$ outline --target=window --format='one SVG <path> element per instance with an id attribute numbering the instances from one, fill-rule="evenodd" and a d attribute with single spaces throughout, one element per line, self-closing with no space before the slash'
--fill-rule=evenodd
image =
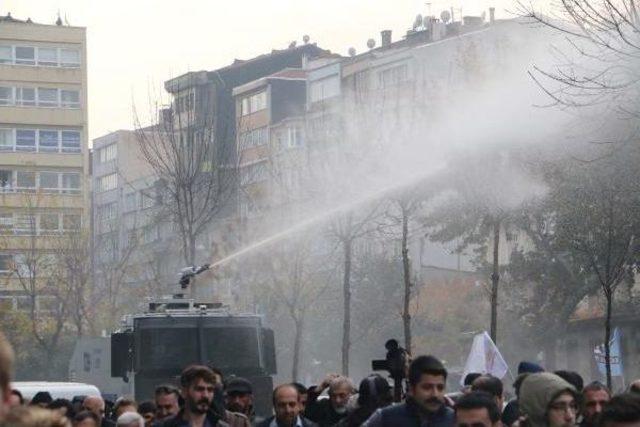
<path id="1" fill-rule="evenodd" d="M 20 129 L 16 129 L 16 150 L 23 151 L 36 151 L 36 130 Z"/>
<path id="2" fill-rule="evenodd" d="M 58 106 L 58 90 L 49 88 L 38 88 L 38 106 L 49 107 L 54 107 Z"/>
<path id="3" fill-rule="evenodd" d="M 260 92 L 242 99 L 241 106 L 241 115 L 246 115 L 251 114 L 266 108 L 267 106 L 267 95 L 266 91 Z"/>
<path id="4" fill-rule="evenodd" d="M 35 172 L 25 171 L 17 171 L 16 186 L 18 190 L 31 191 L 35 190 L 36 186 L 36 176 Z"/>
<path id="5" fill-rule="evenodd" d="M 56 297 L 48 296 L 40 296 L 37 300 L 37 307 L 39 311 L 48 312 L 53 312 L 59 309 L 60 305 Z"/>
<path id="6" fill-rule="evenodd" d="M 248 96 L 247 98 L 243 98 L 241 102 L 241 115 L 246 115 L 250 114 L 250 109 L 249 105 L 250 105 Z"/>
<path id="7" fill-rule="evenodd" d="M 80 53 L 78 49 L 60 49 L 60 65 L 63 67 L 79 67 L 80 63 Z"/>
<path id="8" fill-rule="evenodd" d="M 79 108 L 80 104 L 79 97 L 79 91 L 75 90 L 61 90 L 60 94 L 61 96 L 61 107 L 66 108 Z"/>
<path id="9" fill-rule="evenodd" d="M 116 158 L 117 156 L 117 144 L 114 143 L 107 146 L 99 149 L 99 162 L 101 163 L 105 163 Z"/>
<path id="10" fill-rule="evenodd" d="M 81 152 L 80 143 L 80 131 L 62 131 L 62 152 Z"/>
<path id="11" fill-rule="evenodd" d="M 40 227 L 39 227 L 41 234 L 51 234 L 59 232 L 59 214 L 41 214 L 40 217 Z"/>
<path id="12" fill-rule="evenodd" d="M 110 203 L 98 206 L 98 210 L 97 214 L 100 221 L 105 221 L 113 219 L 117 217 L 117 203 L 115 202 Z"/>
<path id="13" fill-rule="evenodd" d="M 80 185 L 80 174 L 76 173 L 62 173 L 61 176 L 62 184 L 61 191 L 65 193 L 79 193 Z"/>
<path id="14" fill-rule="evenodd" d="M 36 106 L 36 92 L 34 88 L 16 88 L 16 101 L 17 105 L 24 106 Z"/>
<path id="15" fill-rule="evenodd" d="M 13 133 L 13 129 L 0 129 L 0 151 L 12 151 L 14 146 Z"/>
<path id="16" fill-rule="evenodd" d="M 13 103 L 13 88 L 11 87 L 2 86 L 1 88 L 0 86 L 0 105 L 12 105 Z"/>
<path id="17" fill-rule="evenodd" d="M 267 127 L 261 127 L 244 133 L 241 135 L 241 139 L 240 144 L 243 149 L 267 144 L 268 140 L 268 136 Z"/>
<path id="18" fill-rule="evenodd" d="M 66 231 L 78 231 L 81 227 L 81 216 L 76 214 L 63 214 L 63 229 Z"/>
<path id="19" fill-rule="evenodd" d="M 12 46 L 0 45 L 0 63 L 6 63 L 10 64 L 13 63 L 13 50 Z"/>
<path id="20" fill-rule="evenodd" d="M 9 254 L 0 254 L 0 273 L 4 274 L 8 274 L 12 271 L 13 261 L 13 256 Z"/>
<path id="21" fill-rule="evenodd" d="M 16 306 L 18 311 L 29 311 L 34 305 L 34 301 L 32 298 L 28 297 L 17 297 L 16 300 L 17 304 Z M 21 273 L 23 276 L 28 276 L 28 267 L 23 267 L 22 270 L 26 269 L 27 274 L 23 274 L 25 271 Z"/>
<path id="22" fill-rule="evenodd" d="M 38 48 L 38 65 L 47 66 L 58 66 L 58 48 Z"/>
<path id="23" fill-rule="evenodd" d="M 98 191 L 100 192 L 112 190 L 117 187 L 117 175 L 118 174 L 114 173 L 98 178 Z"/>
<path id="24" fill-rule="evenodd" d="M 39 188 L 50 191 L 53 190 L 57 192 L 59 187 L 59 179 L 58 181 L 59 174 L 56 172 L 39 172 Z"/>
<path id="25" fill-rule="evenodd" d="M 39 130 L 39 151 L 48 152 L 57 152 L 59 148 L 58 135 L 58 131 L 54 130 Z"/>
<path id="26" fill-rule="evenodd" d="M 36 235 L 36 217 L 33 215 L 27 215 L 22 214 L 14 216 L 14 233 L 24 235 Z"/>
<path id="27" fill-rule="evenodd" d="M 11 190 L 13 186 L 13 171 L 9 170 L 0 170 L 0 192 L 6 192 L 11 191 Z"/>
<path id="28" fill-rule="evenodd" d="M 297 127 L 293 127 L 288 129 L 288 147 L 290 148 L 302 146 L 303 142 L 302 132 L 301 128 Z"/>
<path id="29" fill-rule="evenodd" d="M 0 234 L 12 234 L 13 232 L 13 217 L 12 213 L 8 212 L 0 212 Z"/>
<path id="30" fill-rule="evenodd" d="M 15 46 L 15 63 L 23 65 L 35 65 L 35 47 L 29 47 Z"/>
<path id="31" fill-rule="evenodd" d="M 340 81 L 339 76 L 330 76 L 316 81 L 312 81 L 309 88 L 310 94 L 310 102 L 316 102 L 320 101 L 340 95 Z"/>

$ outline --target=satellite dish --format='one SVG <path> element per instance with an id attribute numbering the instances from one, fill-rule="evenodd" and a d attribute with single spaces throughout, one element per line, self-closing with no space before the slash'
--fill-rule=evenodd
<path id="1" fill-rule="evenodd" d="M 289 49 L 292 49 L 296 47 L 297 43 L 296 41 L 292 41 L 289 45 Z"/>
<path id="2" fill-rule="evenodd" d="M 367 46 L 369 49 L 373 49 L 374 48 L 376 44 L 375 40 L 371 38 L 372 39 L 368 39 L 367 44 Z"/>
<path id="3" fill-rule="evenodd" d="M 423 18 L 421 14 L 418 14 L 415 19 L 413 25 L 413 29 L 415 30 L 422 26 L 423 20 Z"/>
<path id="4" fill-rule="evenodd" d="M 442 22 L 446 24 L 451 20 L 451 14 L 448 10 L 444 10 L 440 15 Z"/>
<path id="5" fill-rule="evenodd" d="M 310 40 L 310 36 L 309 35 L 305 35 L 304 34 L 303 39 L 304 44 L 308 44 Z"/>
<path id="6" fill-rule="evenodd" d="M 348 52 L 349 56 L 354 57 L 356 54 L 356 49 L 354 47 L 350 47 L 348 50 Z"/>

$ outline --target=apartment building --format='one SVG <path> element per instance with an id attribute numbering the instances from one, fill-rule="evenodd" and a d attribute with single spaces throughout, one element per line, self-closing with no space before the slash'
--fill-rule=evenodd
<path id="1" fill-rule="evenodd" d="M 9 308 L 26 309 L 34 300 L 22 297 L 24 290 L 16 277 L 28 259 L 33 260 L 35 253 L 51 258 L 60 239 L 68 233 L 77 233 L 88 220 L 88 177 L 89 156 L 87 142 L 87 83 L 86 28 L 63 25 L 60 19 L 54 26 L 19 20 L 8 15 L 0 18 L 0 297 L 4 306 Z"/>

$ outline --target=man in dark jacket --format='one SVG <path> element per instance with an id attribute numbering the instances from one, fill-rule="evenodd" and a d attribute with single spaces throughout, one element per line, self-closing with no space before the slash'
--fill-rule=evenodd
<path id="1" fill-rule="evenodd" d="M 348 404 L 349 400 L 355 391 L 355 387 L 349 378 L 342 376 L 333 374 L 328 376 L 317 388 L 312 391 L 310 390 L 306 409 L 305 416 L 316 423 L 321 427 L 328 427 L 333 426 L 348 416 Z M 322 393 L 328 387 L 328 399 L 319 400 L 318 398 Z"/>
<path id="2" fill-rule="evenodd" d="M 411 363 L 408 376 L 409 384 L 408 396 L 405 403 L 378 410 L 362 426 L 369 427 L 454 427 L 454 411 L 445 405 L 445 388 L 447 371 L 439 360 L 432 356 L 420 356 Z"/>
<path id="3" fill-rule="evenodd" d="M 286 384 L 276 387 L 273 393 L 273 403 L 275 416 L 269 418 L 258 424 L 257 427 L 316 427 L 318 425 L 300 415 L 302 408 L 299 391 L 296 386 L 292 384 Z"/>
<path id="4" fill-rule="evenodd" d="M 213 399 L 216 376 L 207 366 L 191 365 L 182 372 L 180 379 L 180 383 L 182 391 L 182 395 L 185 401 L 184 408 L 178 414 L 162 423 L 162 427 L 226 427 L 229 425 L 222 421 L 218 415 L 211 410 L 211 406 Z"/>

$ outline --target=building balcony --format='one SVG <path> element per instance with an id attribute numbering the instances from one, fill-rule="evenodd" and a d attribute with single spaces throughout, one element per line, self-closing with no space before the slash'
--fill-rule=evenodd
<path id="1" fill-rule="evenodd" d="M 44 125 L 55 126 L 64 126 L 83 127 L 86 123 L 84 110 L 80 108 L 76 109 L 27 107 L 9 106 L 2 106 L 0 109 L 0 117 L 2 117 L 2 124 Z"/>
<path id="2" fill-rule="evenodd" d="M 75 85 L 83 83 L 85 72 L 83 68 L 77 67 L 73 68 L 69 67 L 53 67 L 31 66 L 4 64 L 0 64 L 0 81 L 7 82 L 29 82 L 30 86 L 40 83 L 53 84 L 51 83 L 71 84 Z"/>
<path id="3" fill-rule="evenodd" d="M 8 189 L 2 189 L 0 192 L 0 205 L 4 208 L 24 209 L 25 207 L 30 205 L 32 209 L 51 209 L 55 208 L 60 209 L 85 209 L 84 198 L 81 190 L 75 190 L 74 193 L 63 193 L 64 189 L 58 192 L 41 193 L 29 192 L 20 192 L 15 189 L 10 190 Z"/>
<path id="4" fill-rule="evenodd" d="M 15 166 L 36 167 L 40 168 L 44 167 L 67 168 L 76 168 L 80 169 L 84 167 L 84 157 L 81 152 L 69 153 L 32 152 L 13 151 L 0 151 L 1 155 L 0 166 Z"/>

